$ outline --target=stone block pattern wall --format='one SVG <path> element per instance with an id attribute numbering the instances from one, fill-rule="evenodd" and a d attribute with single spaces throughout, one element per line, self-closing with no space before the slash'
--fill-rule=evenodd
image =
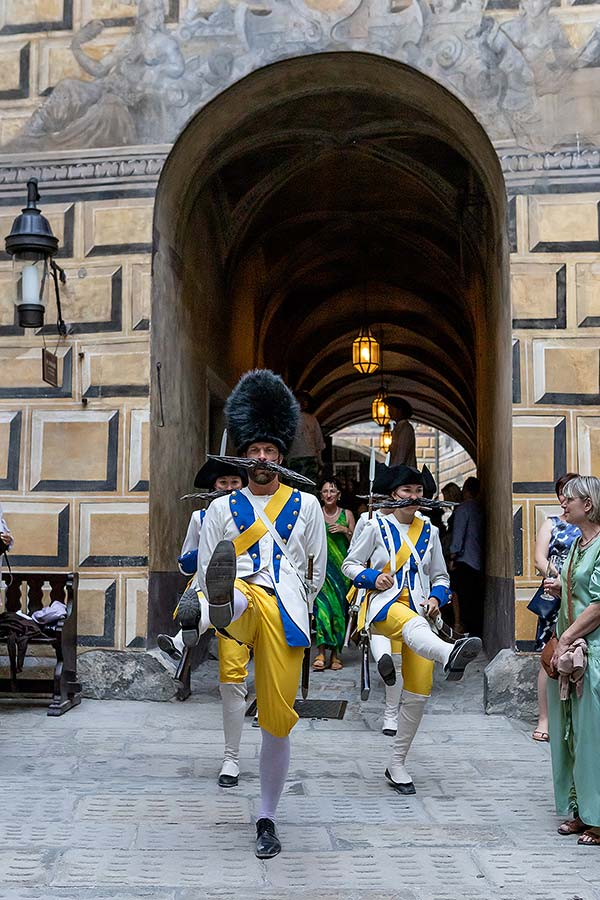
<path id="1" fill-rule="evenodd" d="M 566 471 L 600 475 L 600 194 L 598 184 L 537 195 L 517 194 L 511 202 L 514 241 L 511 268 L 514 336 L 513 343 L 514 380 L 513 469 L 515 563 L 517 594 L 517 640 L 526 641 L 534 639 L 536 619 L 525 607 L 539 583 L 533 561 L 536 532 L 546 516 L 560 512 L 554 492 L 554 481 Z"/>
<path id="2" fill-rule="evenodd" d="M 146 181 L 128 179 L 137 162 L 123 168 L 113 144 L 169 144 L 192 113 L 243 74 L 284 56 L 336 48 L 381 53 L 398 41 L 397 59 L 419 67 L 454 91 L 479 118 L 496 144 L 506 173 L 511 215 L 514 395 L 514 540 L 517 595 L 517 639 L 531 640 L 536 620 L 524 608 L 538 581 L 532 565 L 535 531 L 544 516 L 556 509 L 553 480 L 567 468 L 600 475 L 600 276 L 598 106 L 597 34 L 600 6 L 586 0 L 554 2 L 538 28 L 520 15 L 518 0 L 495 0 L 485 9 L 501 30 L 480 27 L 472 4 L 436 5 L 426 33 L 415 35 L 407 4 L 382 5 L 363 1 L 346 30 L 330 31 L 349 11 L 325 0 L 307 3 L 322 29 L 282 0 L 275 16 L 257 16 L 249 4 L 236 21 L 248 20 L 241 39 L 231 9 L 212 0 L 199 10 L 189 0 L 167 0 L 155 36 L 167 59 L 156 90 L 151 83 L 155 53 L 141 54 L 138 69 L 149 84 L 143 105 L 133 89 L 142 78 L 117 68 L 93 75 L 93 61 L 100 63 L 131 34 L 141 8 L 125 0 L 3 0 L 0 7 L 0 162 L 17 152 L 24 168 L 18 184 L 0 177 L 0 236 L 6 234 L 23 198 L 26 166 L 39 165 L 44 209 L 61 244 L 61 259 L 69 279 L 64 299 L 64 318 L 77 329 L 59 349 L 60 387 L 52 388 L 41 381 L 41 337 L 18 330 L 10 296 L 10 262 L 0 254 L 0 498 L 16 537 L 14 566 L 79 570 L 81 578 L 80 631 L 83 646 L 143 647 L 146 623 L 148 500 L 150 260 L 152 204 L 160 163 Z M 470 462 L 454 447 L 441 447 L 442 481 L 464 482 Z M 460 52 L 437 65 L 431 46 L 450 37 Z M 49 182 L 43 166 L 50 157 L 64 168 L 62 175 Z M 89 181 L 68 187 L 72 166 L 89 170 Z M 77 34 L 89 60 L 80 66 L 71 44 Z M 492 101 L 482 85 L 505 86 Z M 424 442 L 420 462 L 431 460 L 432 443 Z M 81 29 L 95 19 L 104 26 L 94 34 Z M 519 163 L 505 161 L 519 146 L 525 148 Z M 560 162 L 560 151 L 544 152 L 558 144 L 571 148 Z M 58 84 L 63 99 L 45 107 Z M 556 54 L 566 41 L 577 54 Z M 529 77 L 519 80 L 515 61 Z M 580 155 L 578 130 L 585 134 Z M 188 105 L 173 104 L 182 94 Z"/>
<path id="3" fill-rule="evenodd" d="M 74 332 L 58 345 L 60 385 L 55 389 L 41 380 L 41 350 L 43 341 L 54 351 L 58 343 L 49 312 L 43 335 L 24 331 L 17 326 L 10 294 L 11 263 L 4 253 L 0 255 L 0 399 L 0 460 L 1 502 L 16 539 L 12 560 L 13 568 L 74 570 L 80 573 L 79 633 L 81 646 L 136 647 L 144 646 L 147 612 L 150 262 L 152 197 L 130 197 L 127 190 L 104 192 L 100 199 L 44 191 L 43 207 L 61 244 L 61 260 L 69 279 L 63 295 L 63 313 Z M 0 234 L 6 234 L 21 204 L 0 205 Z"/>

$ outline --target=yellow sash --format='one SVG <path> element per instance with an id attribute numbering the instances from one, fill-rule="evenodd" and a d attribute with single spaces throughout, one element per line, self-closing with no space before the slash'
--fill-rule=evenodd
<path id="1" fill-rule="evenodd" d="M 233 543 L 235 548 L 236 556 L 240 556 L 261 539 L 266 534 L 268 530 L 265 524 L 257 517 L 252 525 L 245 531 L 240 533 L 234 538 Z M 279 515 L 293 493 L 293 488 L 282 484 L 265 507 L 264 513 L 271 523 L 275 523 Z"/>
<path id="2" fill-rule="evenodd" d="M 410 557 L 412 551 L 407 542 L 403 540 L 396 554 L 395 567 L 396 572 L 400 571 Z M 425 523 L 423 519 L 415 517 L 408 530 L 407 536 L 414 546 L 416 546 Z M 365 624 L 369 597 L 372 591 L 367 591 L 358 614 L 357 631 L 361 630 Z M 382 572 L 390 572 L 391 568 L 389 560 L 383 567 Z"/>

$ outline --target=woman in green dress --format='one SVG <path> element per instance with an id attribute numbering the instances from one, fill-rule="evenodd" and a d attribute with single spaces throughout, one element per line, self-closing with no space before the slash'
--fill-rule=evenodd
<path id="1" fill-rule="evenodd" d="M 598 749 L 600 745 L 600 479 L 590 476 L 580 476 L 569 481 L 564 487 L 563 508 L 566 522 L 580 528 L 581 535 L 573 544 L 558 579 L 546 579 L 545 586 L 562 597 L 556 632 L 559 639 L 552 663 L 555 668 L 560 658 L 578 638 L 585 638 L 588 646 L 587 668 L 583 677 L 583 692 L 579 698 L 573 688 L 567 700 L 560 700 L 558 681 L 552 680 L 548 684 L 549 724 L 556 809 L 559 814 L 573 816 L 560 825 L 558 832 L 563 835 L 581 834 L 577 843 L 587 846 L 600 846 L 600 766 L 598 760 Z M 569 614 L 569 582 L 570 586 L 572 615 Z"/>
<path id="2" fill-rule="evenodd" d="M 313 671 L 321 671 L 327 667 L 326 656 L 327 649 L 331 651 L 329 665 L 332 670 L 338 670 L 343 668 L 339 655 L 345 638 L 347 606 L 345 597 L 352 583 L 342 575 L 341 566 L 345 558 L 355 523 L 353 513 L 338 506 L 341 493 L 338 483 L 333 477 L 323 482 L 320 493 L 327 533 L 327 544 L 328 550 L 326 580 L 323 587 L 315 599 L 314 614 L 318 654 L 313 663 Z"/>

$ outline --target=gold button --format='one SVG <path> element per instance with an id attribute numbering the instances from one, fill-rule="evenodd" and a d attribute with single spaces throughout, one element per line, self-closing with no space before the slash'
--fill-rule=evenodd
<path id="1" fill-rule="evenodd" d="M 253 553 L 252 556 L 253 559 L 256 559 L 257 558 L 257 554 L 255 553 Z"/>
<path id="2" fill-rule="evenodd" d="M 283 540 L 284 545 L 285 544 L 287 543 L 287 539 L 285 537 Z"/>
<path id="3" fill-rule="evenodd" d="M 242 525 L 240 527 L 240 531 L 243 531 L 245 527 L 246 526 Z"/>
<path id="4" fill-rule="evenodd" d="M 294 500 L 294 502 L 299 502 L 299 498 L 297 497 L 295 497 Z"/>
<path id="5" fill-rule="evenodd" d="M 236 504 L 237 501 L 234 499 L 231 500 L 232 505 Z"/>
<path id="6" fill-rule="evenodd" d="M 297 516 L 298 515 L 298 511 L 296 510 L 294 510 L 293 513 L 294 516 Z"/>
<path id="7" fill-rule="evenodd" d="M 281 554 L 276 554 L 276 558 L 277 560 L 281 559 Z"/>
<path id="8" fill-rule="evenodd" d="M 287 528 L 289 529 L 287 530 L 292 530 L 292 524 L 290 524 L 292 523 L 288 524 Z"/>
<path id="9" fill-rule="evenodd" d="M 234 511 L 233 514 L 234 517 L 237 517 L 238 514 L 237 511 Z"/>

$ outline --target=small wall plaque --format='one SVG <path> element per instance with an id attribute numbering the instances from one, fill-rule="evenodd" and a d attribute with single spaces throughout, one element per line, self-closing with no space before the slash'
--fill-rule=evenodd
<path id="1" fill-rule="evenodd" d="M 59 387 L 58 374 L 58 356 L 45 348 L 42 349 L 42 377 L 43 381 L 57 388 Z"/>

